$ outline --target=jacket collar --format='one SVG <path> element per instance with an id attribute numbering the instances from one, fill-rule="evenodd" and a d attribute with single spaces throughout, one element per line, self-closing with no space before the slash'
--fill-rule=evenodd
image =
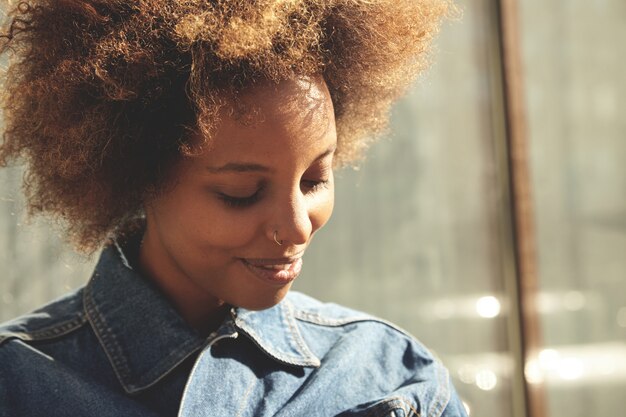
<path id="1" fill-rule="evenodd" d="M 201 336 L 185 322 L 165 297 L 155 286 L 133 269 L 118 244 L 111 244 L 103 250 L 94 272 L 84 291 L 84 305 L 87 316 L 119 380 L 126 392 L 135 393 L 150 387 L 176 368 L 180 363 L 209 343 L 214 337 L 239 331 L 254 341 L 256 346 L 272 359 L 293 366 L 319 366 L 320 362 L 311 352 L 299 331 L 293 312 L 294 307 L 287 299 L 270 309 L 259 311 L 251 311 L 241 308 L 232 308 L 230 317 L 226 319 L 218 331 L 207 338 Z"/>
<path id="2" fill-rule="evenodd" d="M 294 305 L 286 299 L 277 305 L 269 309 L 258 311 L 252 311 L 241 308 L 234 309 L 233 316 L 235 326 L 250 338 L 268 355 L 278 361 L 288 365 L 308 367 L 320 367 L 320 361 L 311 351 L 301 334 L 294 315 Z"/>

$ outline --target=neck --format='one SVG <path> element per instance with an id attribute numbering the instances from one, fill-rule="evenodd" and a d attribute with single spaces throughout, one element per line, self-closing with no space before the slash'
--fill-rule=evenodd
<path id="1" fill-rule="evenodd" d="M 150 238 L 148 230 L 146 231 L 139 249 L 138 260 L 138 266 L 142 274 L 156 285 L 170 301 L 181 316 L 191 327 L 195 329 L 203 336 L 207 335 L 216 330 L 220 326 L 229 310 L 229 306 L 221 300 L 217 299 L 196 284 L 182 271 L 176 265 L 167 251 L 159 245 L 154 244 L 155 240 Z"/>

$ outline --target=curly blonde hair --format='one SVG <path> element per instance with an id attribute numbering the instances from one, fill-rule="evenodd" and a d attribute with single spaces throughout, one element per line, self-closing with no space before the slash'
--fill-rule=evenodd
<path id="1" fill-rule="evenodd" d="M 453 6 L 446 0 L 30 0 L 21 2 L 8 10 L 0 41 L 0 53 L 10 58 L 2 84 L 2 108 L 5 120 L 3 140 L 0 146 L 0 166 L 19 159 L 26 162 L 24 189 L 30 214 L 44 213 L 62 221 L 70 241 L 78 248 L 92 252 L 111 236 L 122 232 L 140 213 L 147 196 L 162 189 L 169 168 L 189 147 L 190 132 L 199 133 L 208 142 L 217 119 L 217 104 L 225 91 L 237 93 L 262 80 L 278 81 L 295 76 L 321 74 L 327 84 L 334 104 L 338 135 L 337 166 L 356 162 L 370 141 L 386 129 L 390 107 L 428 63 L 428 50 L 442 20 Z"/>

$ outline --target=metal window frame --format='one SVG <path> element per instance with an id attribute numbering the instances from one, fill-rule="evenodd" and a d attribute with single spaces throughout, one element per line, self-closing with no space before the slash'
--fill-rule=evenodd
<path id="1" fill-rule="evenodd" d="M 514 273 L 505 275 L 512 308 L 509 325 L 509 340 L 518 370 L 513 381 L 514 394 L 513 398 L 514 414 L 532 417 L 547 417 L 545 386 L 540 383 L 529 384 L 524 375 L 524 370 L 527 362 L 542 346 L 540 319 L 536 305 L 536 298 L 539 287 L 537 271 L 537 255 L 531 178 L 528 151 L 528 133 L 520 36 L 518 0 L 496 0 L 502 93 L 502 105 L 505 139 L 500 145 L 500 158 L 507 167 L 500 170 L 507 184 L 510 216 L 509 220 Z"/>

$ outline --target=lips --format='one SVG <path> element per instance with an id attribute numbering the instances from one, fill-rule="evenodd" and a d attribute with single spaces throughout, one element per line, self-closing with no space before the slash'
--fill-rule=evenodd
<path id="1" fill-rule="evenodd" d="M 241 258 L 240 260 L 245 267 L 256 277 L 267 283 L 274 285 L 285 285 L 291 283 L 299 274 L 302 268 L 302 257 L 295 258 L 267 259 L 247 259 Z"/>

